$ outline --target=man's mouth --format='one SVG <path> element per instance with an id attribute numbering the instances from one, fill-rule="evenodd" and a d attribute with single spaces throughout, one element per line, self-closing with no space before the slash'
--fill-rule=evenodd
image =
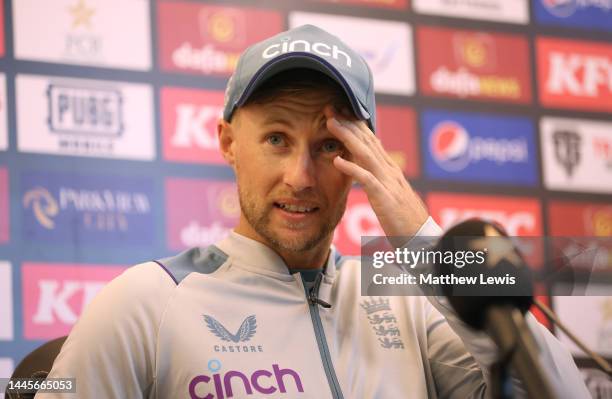
<path id="1" fill-rule="evenodd" d="M 280 202 L 276 202 L 275 201 L 274 206 L 283 210 L 290 213 L 303 214 L 311 213 L 316 211 L 320 208 L 316 207 L 312 207 L 299 205 L 289 204 Z"/>

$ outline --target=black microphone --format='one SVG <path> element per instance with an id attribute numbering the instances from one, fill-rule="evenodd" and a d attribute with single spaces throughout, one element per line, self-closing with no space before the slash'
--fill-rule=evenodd
<path id="1" fill-rule="evenodd" d="M 510 363 L 518 374 L 524 385 L 529 397 L 551 399 L 555 397 L 539 361 L 537 344 L 529 329 L 524 316 L 533 303 L 533 289 L 532 274 L 524 259 L 502 227 L 496 224 L 477 219 L 470 219 L 451 228 L 440 238 L 435 249 L 444 253 L 449 252 L 485 251 L 486 255 L 484 263 L 473 262 L 460 268 L 452 264 L 437 263 L 436 268 L 439 275 L 458 274 L 481 277 L 503 278 L 514 277 L 515 285 L 505 287 L 500 284 L 484 287 L 459 287 L 445 284 L 441 289 L 461 320 L 473 328 L 486 331 L 499 348 L 499 362 L 492 368 L 493 384 L 493 395 L 497 398 L 507 398 L 512 397 L 503 389 L 507 372 L 506 367 Z"/>

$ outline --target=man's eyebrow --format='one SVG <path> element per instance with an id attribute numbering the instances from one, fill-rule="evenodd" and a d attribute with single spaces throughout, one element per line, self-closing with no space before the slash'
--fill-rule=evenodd
<path id="1" fill-rule="evenodd" d="M 265 125 L 280 124 L 285 125 L 289 127 L 293 127 L 293 123 L 290 118 L 285 117 L 278 114 L 274 114 L 269 115 L 263 120 L 263 124 Z"/>

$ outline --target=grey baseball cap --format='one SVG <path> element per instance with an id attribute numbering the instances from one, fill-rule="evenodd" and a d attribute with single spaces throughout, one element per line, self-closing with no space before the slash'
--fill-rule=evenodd
<path id="1" fill-rule="evenodd" d="M 337 37 L 313 25 L 304 25 L 281 33 L 251 46 L 245 50 L 239 58 L 236 70 L 230 78 L 225 92 L 224 119 L 230 121 L 235 110 L 246 103 L 249 97 L 269 78 L 279 73 L 290 69 L 301 68 L 312 69 L 323 73 L 337 82 L 347 95 L 355 115 L 360 119 L 366 120 L 373 132 L 376 126 L 375 113 L 375 98 L 372 73 L 365 60 Z"/>

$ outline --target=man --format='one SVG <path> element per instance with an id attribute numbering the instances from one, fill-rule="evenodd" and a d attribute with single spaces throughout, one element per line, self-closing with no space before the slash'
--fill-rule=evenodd
<path id="1" fill-rule="evenodd" d="M 361 184 L 387 236 L 436 236 L 442 232 L 375 136 L 375 108 L 372 75 L 365 61 L 337 38 L 318 28 L 306 25 L 280 34 L 246 49 L 227 88 L 224 115 L 217 127 L 222 154 L 235 171 L 241 208 L 240 222 L 227 239 L 207 248 L 196 248 L 169 259 L 134 266 L 108 285 L 89 306 L 66 341 L 49 377 L 76 377 L 78 398 L 99 397 L 219 398 L 244 397 L 311 398 L 460 398 L 485 396 L 489 382 L 488 369 L 497 355 L 493 343 L 483 334 L 468 329 L 439 299 L 422 297 L 360 297 L 360 262 L 340 256 L 331 245 L 334 229 L 344 212 L 347 196 L 354 180 Z M 527 319 L 540 347 L 542 359 L 561 396 L 576 398 L 589 395 L 571 357 L 545 328 L 531 316 Z M 514 382 L 517 394 L 521 393 L 520 383 Z"/>

